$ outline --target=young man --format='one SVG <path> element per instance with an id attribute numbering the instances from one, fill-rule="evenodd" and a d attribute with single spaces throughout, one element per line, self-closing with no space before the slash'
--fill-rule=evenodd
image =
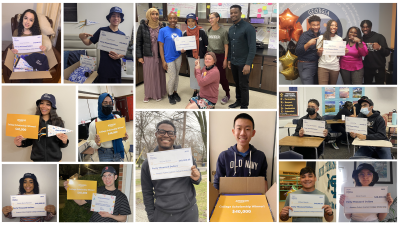
<path id="1" fill-rule="evenodd" d="M 127 216 L 131 214 L 131 212 L 128 200 L 125 194 L 118 190 L 115 186 L 115 180 L 117 180 L 118 176 L 115 169 L 111 166 L 106 166 L 102 171 L 101 175 L 103 182 L 105 186 L 99 187 L 97 189 L 97 193 L 100 194 L 116 196 L 114 209 L 113 214 L 106 212 L 93 212 L 89 222 L 126 222 Z M 92 200 L 73 200 L 79 205 L 83 205 L 87 203 L 91 204 Z M 66 191 L 68 187 L 68 181 L 65 181 L 64 184 Z"/>
<path id="2" fill-rule="evenodd" d="M 255 56 L 256 50 L 256 33 L 254 27 L 249 23 L 244 21 L 241 17 L 241 6 L 237 5 L 232 5 L 230 8 L 230 16 L 234 24 L 229 28 L 229 38 L 228 61 L 228 68 L 232 70 L 232 74 L 235 82 L 236 91 L 236 102 L 230 105 L 229 104 L 229 108 L 235 108 L 240 106 L 242 110 L 243 109 L 248 109 L 249 101 L 249 79 L 251 68 L 252 63 Z"/>
<path id="3" fill-rule="evenodd" d="M 125 55 L 118 54 L 112 51 L 108 52 L 100 50 L 100 62 L 98 70 L 98 76 L 95 81 L 97 83 L 121 83 L 121 59 Z M 124 15 L 121 8 L 117 7 L 112 7 L 109 14 L 105 17 L 111 24 L 107 27 L 102 27 L 97 30 L 94 35 L 89 34 L 85 33 L 80 33 L 79 37 L 85 45 L 95 44 L 99 41 L 100 31 L 104 31 L 122 35 L 126 34 L 118 29 L 119 24 L 124 21 Z"/>
<path id="4" fill-rule="evenodd" d="M 363 62 L 364 66 L 364 84 L 372 84 L 374 76 L 375 78 L 375 84 L 384 84 L 385 78 L 385 71 L 386 58 L 390 53 L 386 40 L 384 36 L 375 32 L 371 31 L 372 26 L 372 22 L 369 20 L 363 20 L 360 25 L 363 35 L 363 40 L 367 45 L 369 52 L 364 58 Z"/>
<path id="5" fill-rule="evenodd" d="M 282 221 L 286 221 L 290 218 L 289 215 L 289 209 L 293 211 L 292 207 L 289 206 L 290 202 L 290 195 L 295 194 L 311 194 L 324 195 L 325 199 L 322 209 L 324 209 L 324 217 L 326 221 L 331 222 L 333 219 L 333 212 L 331 207 L 329 204 L 329 200 L 326 195 L 315 188 L 315 183 L 317 179 L 315 173 L 314 169 L 310 167 L 306 167 L 300 170 L 300 182 L 303 188 L 288 194 L 286 198 L 285 206 L 280 213 L 280 218 Z M 321 222 L 323 221 L 322 217 L 293 217 L 292 222 Z"/>
<path id="6" fill-rule="evenodd" d="M 303 33 L 300 37 L 295 50 L 296 54 L 298 57 L 298 68 L 300 77 L 303 84 L 318 84 L 317 78 L 318 62 L 319 57 L 317 53 L 316 41 L 320 35 L 320 24 L 321 20 L 319 16 L 314 15 L 310 17 L 309 16 L 308 21 L 310 28 L 309 30 Z"/>
<path id="7" fill-rule="evenodd" d="M 308 102 L 307 112 L 308 114 L 299 119 L 295 132 L 292 136 L 297 136 L 301 137 L 306 136 L 311 136 L 309 135 L 305 135 L 304 133 L 303 124 L 303 120 L 305 119 L 316 120 L 320 120 L 324 121 L 326 120 L 317 113 L 319 109 L 319 104 L 318 100 L 314 99 L 310 99 Z M 294 151 L 302 155 L 303 155 L 303 159 L 315 159 L 319 157 L 322 154 L 323 150 L 323 144 L 322 144 L 317 148 L 318 152 L 318 156 L 315 156 L 315 148 L 310 148 L 296 147 L 295 146 Z M 325 121 L 325 129 L 323 133 L 325 140 L 329 140 L 329 134 L 327 128 L 327 124 Z"/>
<path id="8" fill-rule="evenodd" d="M 358 115 L 360 114 L 361 106 L 357 101 L 356 105 L 355 103 L 352 111 L 351 109 L 351 113 L 354 114 L 354 112 L 357 116 Z M 368 98 L 367 96 L 363 96 L 359 99 L 368 99 Z"/>
<path id="9" fill-rule="evenodd" d="M 217 161 L 216 173 L 214 177 L 214 187 L 219 191 L 219 181 L 221 177 L 254 177 L 263 176 L 265 179 L 265 191 L 268 191 L 267 172 L 267 162 L 265 154 L 261 151 L 258 150 L 250 144 L 251 138 L 255 135 L 256 131 L 254 129 L 254 121 L 252 117 L 244 112 L 235 117 L 232 132 L 238 144 L 236 144 L 220 154 Z"/>
<path id="10" fill-rule="evenodd" d="M 159 180 L 152 180 L 151 177 L 147 158 L 143 163 L 141 170 L 141 181 L 144 205 L 150 222 L 198 222 L 198 207 L 196 201 L 196 192 L 193 184 L 198 185 L 201 181 L 201 175 L 197 167 L 195 159 L 193 157 L 193 165 L 191 168 L 191 176 Z M 174 125 L 171 121 L 165 120 L 157 123 L 157 131 L 155 134 L 158 145 L 153 152 L 180 149 L 182 146 L 175 146 L 174 144 L 176 137 L 176 129 Z"/>
<path id="11" fill-rule="evenodd" d="M 367 118 L 367 135 L 359 134 L 351 132 L 350 136 L 354 138 L 358 138 L 362 140 L 388 140 L 386 133 L 386 125 L 385 121 L 378 111 L 373 110 L 374 105 L 371 99 L 361 99 L 357 101 L 361 107 L 360 113 L 357 117 L 363 118 Z M 388 147 L 380 147 L 362 146 L 355 154 L 355 156 L 361 156 L 372 157 L 382 159 L 391 159 L 391 149 Z"/>

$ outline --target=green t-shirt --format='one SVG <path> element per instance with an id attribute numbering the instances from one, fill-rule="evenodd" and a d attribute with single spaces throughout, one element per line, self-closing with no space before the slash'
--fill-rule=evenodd
<path id="1" fill-rule="evenodd" d="M 292 193 L 299 194 L 313 194 L 324 195 L 325 199 L 325 205 L 330 205 L 328 197 L 323 193 L 316 189 L 314 191 L 310 192 L 306 192 L 302 189 L 301 189 L 299 190 L 298 190 L 289 194 L 289 197 L 288 195 L 285 202 L 285 206 L 289 206 L 290 200 L 290 196 Z M 323 222 L 323 221 L 322 217 L 292 217 L 292 222 Z"/>
<path id="2" fill-rule="evenodd" d="M 216 31 L 212 30 L 212 28 L 208 30 L 207 34 L 208 38 L 208 43 L 207 50 L 208 52 L 212 52 L 220 54 L 224 53 L 225 51 L 224 45 L 227 44 L 229 44 L 228 36 L 228 32 L 221 27 Z"/>

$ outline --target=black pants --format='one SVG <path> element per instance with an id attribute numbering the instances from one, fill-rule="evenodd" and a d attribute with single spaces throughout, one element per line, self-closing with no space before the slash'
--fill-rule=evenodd
<path id="1" fill-rule="evenodd" d="M 302 155 L 303 155 L 303 159 L 316 159 L 315 152 L 315 148 L 296 147 L 295 147 L 293 151 L 294 151 Z M 323 144 L 322 144 L 317 148 L 318 158 L 323 152 Z"/>
<path id="2" fill-rule="evenodd" d="M 345 126 L 345 124 L 331 124 L 332 131 L 333 130 L 337 132 L 340 132 L 341 134 L 336 140 L 336 142 L 338 142 L 342 140 L 346 142 L 347 142 Z"/>
<path id="3" fill-rule="evenodd" d="M 249 77 L 250 73 L 246 75 L 243 74 L 243 69 L 245 65 L 237 65 L 231 64 L 231 68 L 234 81 L 235 81 L 236 91 L 236 102 L 240 103 L 242 107 L 247 108 L 249 104 Z M 251 73 L 251 68 L 250 71 Z"/>
<path id="4" fill-rule="evenodd" d="M 385 67 L 379 68 L 366 68 L 365 66 L 364 71 L 364 84 L 372 84 L 374 76 L 375 78 L 375 84 L 384 84 L 386 71 L 385 72 Z"/>
<path id="5" fill-rule="evenodd" d="M 184 211 L 184 212 L 172 214 L 163 212 L 159 210 L 156 207 L 154 214 L 154 218 L 153 216 L 152 222 L 198 222 L 198 216 L 199 216 L 197 203 L 190 208 Z"/>

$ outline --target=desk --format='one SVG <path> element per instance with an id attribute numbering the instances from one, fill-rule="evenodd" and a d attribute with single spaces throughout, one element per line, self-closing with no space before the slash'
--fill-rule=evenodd
<path id="1" fill-rule="evenodd" d="M 390 141 L 382 140 L 360 140 L 359 138 L 355 138 L 352 144 L 354 147 L 353 157 L 355 154 L 355 147 L 358 146 L 364 146 L 381 147 L 387 147 L 392 148 L 393 145 L 392 144 Z"/>
<path id="2" fill-rule="evenodd" d="M 288 136 L 284 138 L 282 138 L 279 142 L 279 146 L 289 146 L 302 147 L 315 148 L 316 154 L 316 158 L 318 158 L 318 153 L 317 149 L 321 144 L 324 140 L 324 138 L 316 137 L 304 137 L 292 136 Z"/>
<path id="3" fill-rule="evenodd" d="M 288 128 L 288 136 L 290 136 L 290 128 L 296 128 L 297 126 L 297 124 L 293 124 L 290 122 L 288 123 L 284 126 L 284 128 Z"/>
<path id="4" fill-rule="evenodd" d="M 331 120 L 326 120 L 327 124 L 343 124 L 346 122 L 340 119 L 335 120 L 337 119 L 329 119 Z"/>

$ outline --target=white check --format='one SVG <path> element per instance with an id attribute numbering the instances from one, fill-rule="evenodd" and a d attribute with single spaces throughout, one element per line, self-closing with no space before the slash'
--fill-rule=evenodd
<path id="1" fill-rule="evenodd" d="M 12 217 L 28 217 L 47 216 L 47 212 L 45 211 L 46 201 L 46 194 L 37 194 L 33 195 L 12 195 L 10 196 L 11 200 L 11 205 L 13 209 L 12 212 Z"/>
<path id="2" fill-rule="evenodd" d="M 324 215 L 324 209 L 322 209 L 323 206 L 325 202 L 325 198 L 324 195 L 310 194 L 296 194 L 290 193 L 290 202 L 289 206 L 293 209 L 293 211 L 289 209 L 289 216 L 292 217 L 323 217 Z"/>
<path id="3" fill-rule="evenodd" d="M 346 132 L 351 132 L 360 134 L 367 135 L 367 118 L 350 117 L 346 117 L 345 123 L 346 131 Z"/>
<path id="4" fill-rule="evenodd" d="M 123 55 L 127 55 L 126 54 L 130 39 L 129 36 L 122 35 L 104 31 L 102 30 L 100 33 L 99 40 L 97 44 L 97 49 L 99 49 L 108 52 L 112 51 L 119 54 Z"/>
<path id="5" fill-rule="evenodd" d="M 113 214 L 113 212 L 115 204 L 116 196 L 107 195 L 95 193 L 94 192 L 92 196 L 91 211 L 96 212 L 101 212 L 99 211 L 107 212 L 111 214 Z"/>
<path id="6" fill-rule="evenodd" d="M 344 41 L 332 41 L 324 40 L 323 45 L 323 55 L 327 55 L 344 56 L 345 54 L 346 42 Z"/>
<path id="7" fill-rule="evenodd" d="M 184 148 L 182 149 L 177 149 L 166 151 L 160 151 L 149 153 L 147 155 L 149 166 L 151 176 L 152 180 L 156 180 L 173 178 L 191 176 L 191 167 L 193 166 L 193 162 L 192 157 L 191 148 Z"/>
<path id="8" fill-rule="evenodd" d="M 14 49 L 18 49 L 18 53 L 28 53 L 39 52 L 41 51 L 40 47 L 42 44 L 42 35 L 35 35 L 37 36 L 32 36 L 16 37 L 12 37 L 13 41 Z"/>
<path id="9" fill-rule="evenodd" d="M 187 36 L 183 37 L 179 37 L 175 38 L 175 41 L 176 51 L 187 50 L 197 49 L 197 45 L 196 41 L 195 36 Z"/>
<path id="10" fill-rule="evenodd" d="M 389 211 L 387 197 L 388 191 L 388 187 L 344 187 L 345 198 L 344 209 L 345 214 L 352 213 L 388 213 Z"/>
<path id="11" fill-rule="evenodd" d="M 315 120 L 305 119 L 304 118 L 303 123 L 304 134 L 307 135 L 315 136 L 324 137 L 324 135 L 323 133 L 325 129 L 325 121 L 321 120 Z"/>

